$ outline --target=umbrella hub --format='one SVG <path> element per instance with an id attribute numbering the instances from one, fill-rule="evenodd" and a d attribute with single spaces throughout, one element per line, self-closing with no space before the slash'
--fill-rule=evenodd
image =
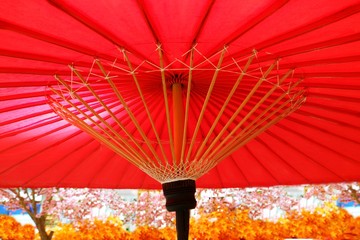
<path id="1" fill-rule="evenodd" d="M 186 89 L 189 82 L 188 81 L 188 75 L 186 73 L 182 73 L 180 72 L 178 73 L 172 73 L 166 78 L 167 84 L 168 89 L 172 89 L 174 84 L 180 84 L 182 89 Z"/>

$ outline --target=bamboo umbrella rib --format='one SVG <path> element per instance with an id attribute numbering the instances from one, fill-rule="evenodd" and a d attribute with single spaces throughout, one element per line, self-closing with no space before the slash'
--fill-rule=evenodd
<path id="1" fill-rule="evenodd" d="M 131 62 L 126 52 L 127 51 L 123 51 L 124 56 L 129 68 L 131 72 L 131 74 L 138 90 L 139 94 L 145 108 L 146 112 L 154 133 L 162 154 L 166 162 L 168 162 L 168 160 L 162 145 L 161 142 L 159 135 L 157 131 L 152 117 L 150 113 L 150 111 L 146 102 L 140 86 Z M 159 161 L 159 159 L 157 156 L 157 160 Z"/>
<path id="2" fill-rule="evenodd" d="M 101 63 L 97 60 L 96 62 L 100 69 L 103 73 L 105 77 L 105 78 L 108 82 L 121 103 L 131 119 L 145 142 L 149 148 L 153 155 L 158 161 L 159 162 L 161 162 L 157 154 L 149 140 L 141 127 L 133 113 L 130 109 L 126 102 L 117 88 L 111 78 L 107 77 L 107 74 Z M 149 160 L 152 158 L 150 156 L 146 156 L 146 159 L 150 162 L 154 164 L 153 161 Z"/>
<path id="3" fill-rule="evenodd" d="M 188 80 L 187 91 L 185 108 L 184 125 L 183 138 L 182 142 L 181 159 L 181 163 L 184 163 L 185 147 L 187 142 L 187 132 L 189 117 L 190 99 L 192 84 L 193 73 L 194 55 L 194 47 L 196 46 L 193 46 L 190 52 L 190 63 L 188 76 Z M 186 164 L 187 162 L 187 161 L 185 162 Z"/>
<path id="4" fill-rule="evenodd" d="M 52 102 L 54 108 L 55 107 L 56 112 L 60 114 L 67 120 L 74 123 L 80 127 L 86 132 L 87 132 L 97 139 L 106 144 L 108 144 L 108 142 L 113 143 L 117 143 L 119 150 L 116 152 L 118 152 L 122 149 L 123 149 L 127 152 L 123 152 L 122 154 L 126 155 L 126 153 L 137 159 L 141 159 L 141 157 L 136 151 L 135 154 L 139 156 L 137 158 L 126 149 L 124 149 L 125 146 L 119 143 L 116 139 L 95 121 L 93 119 L 67 99 L 59 92 L 54 89 L 52 89 L 53 92 L 67 102 L 73 107 L 81 114 L 87 119 L 89 120 L 105 133 L 104 134 L 108 136 L 112 141 L 108 140 L 103 136 L 95 130 L 91 127 L 93 126 L 87 124 L 75 114 L 70 111 L 66 108 L 65 108 L 53 98 L 49 98 Z M 107 127 L 112 131 L 116 131 L 111 128 Z M 119 139 L 123 141 L 125 140 L 121 138 L 120 138 Z M 96 135 L 94 135 L 94 132 L 96 132 Z M 107 121 L 101 120 L 105 122 Z"/>
<path id="5" fill-rule="evenodd" d="M 200 155 L 202 152 L 202 151 L 213 132 L 218 123 L 219 120 L 223 114 L 228 104 L 233 96 L 233 95 L 237 89 L 247 70 L 255 56 L 253 54 L 248 60 L 243 70 L 237 79 L 230 92 L 227 97 L 227 98 L 223 104 L 223 105 L 212 125 L 207 135 L 203 141 L 201 145 L 197 151 L 197 153 L 195 157 L 195 159 L 199 159 Z"/>
<path id="6" fill-rule="evenodd" d="M 213 155 L 217 154 L 218 155 L 225 155 L 218 152 L 231 151 L 231 148 L 237 148 L 238 146 L 233 147 L 235 143 L 243 140 L 249 138 L 250 141 L 252 139 L 256 136 L 252 134 L 252 133 L 254 129 L 258 129 L 263 123 L 269 119 L 274 115 L 282 110 L 287 110 L 286 106 L 287 106 L 291 99 L 289 99 L 277 109 L 273 112 L 266 116 L 266 118 L 261 119 L 261 117 L 266 113 L 264 113 L 260 115 L 255 119 L 251 122 L 249 124 L 246 128 L 244 128 L 240 134 L 237 135 L 240 137 L 236 138 L 236 137 L 231 140 L 220 150 L 220 149 L 229 138 L 234 135 L 238 128 L 235 128 L 217 147 L 209 156 L 207 156 L 208 159 L 212 159 L 216 158 Z M 273 106 L 272 107 L 268 107 L 264 112 L 268 112 Z M 280 117 L 284 118 L 284 113 L 279 115 Z M 267 124 L 265 126 L 272 126 Z M 252 126 L 256 123 L 258 123 L 254 126 Z M 262 129 L 266 131 L 266 128 Z M 294 110 L 296 109 L 295 107 Z"/>
<path id="7" fill-rule="evenodd" d="M 138 147 L 140 151 L 143 151 L 142 147 L 138 145 L 138 140 L 134 139 L 132 135 L 133 134 L 130 134 L 119 120 L 115 115 L 114 118 L 114 119 L 119 125 L 126 133 L 130 138 L 134 144 Z M 105 76 L 105 78 L 107 74 L 106 74 L 105 70 L 102 65 L 100 61 L 95 62 L 99 65 L 98 66 L 103 70 L 101 70 Z M 144 139 L 147 146 L 151 149 L 150 147 L 152 147 L 151 142 L 150 142 L 147 137 L 146 139 Z M 156 160 L 157 160 L 158 164 L 161 165 L 161 162 L 157 155 L 154 155 Z M 145 105 L 146 109 L 148 109 L 147 105 L 146 105 L 143 100 L 144 107 Z M 151 159 L 149 158 L 151 157 L 147 156 L 148 159 Z M 146 136 L 146 135 L 144 132 L 143 134 Z M 154 153 L 155 151 L 156 150 L 152 151 Z M 134 151 L 136 151 L 135 148 Z M 144 154 L 145 156 L 147 155 L 145 154 Z"/>
<path id="8" fill-rule="evenodd" d="M 228 128 L 233 122 L 238 115 L 242 110 L 259 87 L 267 76 L 275 66 L 277 63 L 277 59 L 268 69 L 258 81 L 247 96 L 234 113 L 227 123 L 220 132 L 210 145 L 203 155 L 202 159 L 207 156 L 212 149 L 219 140 L 228 129 Z M 225 139 L 225 141 L 220 142 L 221 147 L 230 136 L 229 134 Z M 240 125 L 238 125 L 239 129 Z"/>
<path id="9" fill-rule="evenodd" d="M 278 87 L 278 86 L 282 84 L 285 79 L 293 72 L 293 70 L 289 70 L 279 81 L 278 85 L 274 85 L 256 104 L 256 105 L 252 107 L 250 111 L 246 114 L 246 116 L 242 118 L 242 120 L 238 123 L 236 128 L 228 135 L 228 137 L 223 140 L 224 144 L 228 139 L 228 138 L 232 136 L 247 120 L 250 116 L 252 116 L 255 111 L 259 108 Z M 247 127 L 242 131 L 244 131 L 252 126 L 252 124 L 258 120 L 259 118 L 258 116 L 251 124 L 247 125 Z M 261 116 L 268 112 L 271 108 L 268 107 L 267 110 L 263 111 Z M 207 148 L 209 149 L 207 153 L 211 152 L 212 148 Z M 206 157 L 206 155 L 204 154 L 205 156 L 202 156 L 202 158 Z M 277 101 L 278 103 L 282 98 Z M 287 94 L 283 94 L 284 97 Z"/>
<path id="10" fill-rule="evenodd" d="M 223 159 L 230 155 L 239 148 L 245 145 L 250 141 L 253 139 L 268 128 L 276 123 L 282 119 L 284 119 L 280 116 L 278 116 L 278 117 L 269 122 L 264 126 L 260 128 L 256 131 L 249 135 L 250 136 L 247 135 L 238 139 L 234 139 L 231 144 L 226 145 L 224 148 L 217 152 L 216 151 L 216 155 L 212 156 L 210 161 L 209 162 L 210 169 Z"/>
<path id="11" fill-rule="evenodd" d="M 120 138 L 120 135 L 118 135 L 117 131 L 112 128 L 107 122 L 104 118 L 103 118 L 95 111 L 93 107 L 92 107 L 81 97 L 63 80 L 58 76 L 56 76 L 56 79 L 71 92 L 72 92 L 72 97 L 74 97 L 78 100 L 95 116 L 100 120 L 100 122 L 104 124 L 112 133 Z M 66 98 L 62 93 L 52 88 L 51 90 L 69 104 L 73 107 L 80 113 L 102 130 L 111 138 L 112 138 L 112 136 L 108 134 L 109 133 L 88 115 L 84 112 L 71 101 Z"/>
<path id="12" fill-rule="evenodd" d="M 293 71 L 294 70 L 289 70 L 279 81 L 278 85 L 274 85 L 256 104 L 255 106 L 251 108 L 251 109 L 247 114 L 240 122 L 238 125 L 238 126 L 242 126 L 242 124 L 246 122 L 249 117 L 252 116 L 252 115 L 271 95 L 283 82 Z M 267 113 L 271 108 L 266 109 L 268 110 L 262 111 L 261 115 L 263 115 Z M 276 104 L 273 104 L 279 102 L 282 98 L 277 101 L 273 102 L 274 103 L 270 106 L 274 106 Z M 286 92 L 281 95 L 285 97 L 287 94 Z M 244 129 L 249 128 L 250 128 L 251 125 L 246 125 L 248 126 Z M 239 127 L 236 129 L 237 130 Z M 295 86 L 297 86 L 296 84 Z M 255 122 L 254 120 L 253 122 Z"/>
<path id="13" fill-rule="evenodd" d="M 187 156 L 186 161 L 189 161 L 190 154 L 195 143 L 195 140 L 199 130 L 203 117 L 205 113 L 206 108 L 211 96 L 212 91 L 214 87 L 219 72 L 224 58 L 227 50 L 227 47 L 225 46 L 222 51 L 217 64 L 215 71 L 213 75 L 212 80 L 208 89 L 208 91 L 201 110 L 194 132 L 189 148 Z"/>
<path id="14" fill-rule="evenodd" d="M 141 159 L 141 157 L 138 152 L 134 151 L 131 147 L 132 146 L 128 147 L 131 149 L 126 149 L 126 146 L 128 146 L 126 140 L 122 138 L 118 138 L 123 142 L 123 145 L 119 143 L 117 139 L 115 139 L 107 132 L 96 122 L 93 120 L 85 113 L 79 109 L 77 107 L 78 112 L 82 114 L 85 118 L 90 120 L 91 121 L 97 126 L 101 129 L 104 130 L 102 131 L 120 147 L 118 148 L 122 148 L 127 152 L 123 154 L 130 154 L 130 155 L 135 157 L 131 152 L 131 150 L 133 150 L 132 152 L 139 157 L 136 158 Z M 84 119 L 76 118 L 78 119 L 70 118 L 68 114 L 66 115 L 62 115 L 63 117 L 69 121 L 76 121 L 72 123 L 78 123 L 78 121 L 84 121 Z M 65 109 L 62 105 L 61 108 L 59 107 L 55 108 L 58 110 L 54 110 L 60 114 L 61 116 L 62 111 Z M 50 99 L 53 103 L 55 102 L 60 106 L 60 104 L 54 99 Z M 87 127 L 92 129 L 92 126 L 88 125 L 89 126 Z M 54 93 L 57 94 L 59 93 L 54 91 Z M 98 140 L 102 140 L 103 139 L 97 138 Z M 70 102 L 69 104 L 73 106 Z M 73 112 L 72 115 L 75 115 Z M 65 99 L 64 99 L 65 101 L 67 100 Z"/>
<path id="15" fill-rule="evenodd" d="M 169 137 L 170 147 L 173 164 L 174 165 L 176 164 L 175 153 L 174 147 L 172 130 L 171 123 L 170 112 L 167 94 L 166 83 L 165 71 L 164 64 L 163 51 L 161 47 L 161 44 L 158 44 L 158 48 L 159 60 L 161 76 L 163 93 L 164 100 L 165 106 L 166 115 L 168 131 Z"/>
<path id="16" fill-rule="evenodd" d="M 88 85 L 82 75 L 74 68 L 72 68 L 72 70 L 78 77 L 91 93 L 98 101 L 104 108 L 110 116 L 126 134 L 129 138 L 145 156 L 147 155 L 143 150 L 142 148 L 135 139 L 134 139 L 132 134 L 130 134 L 124 126 L 114 114 L 112 111 L 97 94 L 92 87 L 91 87 L 89 83 Z M 107 126 L 110 127 L 109 128 L 116 137 L 121 140 L 122 144 L 126 144 L 128 151 L 132 152 L 133 154 L 138 155 L 139 159 L 141 158 L 141 157 L 135 149 L 126 141 L 124 137 L 119 134 L 118 132 L 108 125 L 107 120 L 106 122 L 103 118 L 99 118 L 99 120 Z"/>
<path id="17" fill-rule="evenodd" d="M 92 137 L 105 144 L 111 149 L 118 154 L 122 156 L 129 161 L 137 166 L 146 164 L 147 163 L 143 162 L 141 158 L 131 157 L 129 155 L 122 151 L 121 146 L 122 148 L 121 144 L 117 145 L 116 145 L 111 141 L 107 139 L 102 135 L 92 128 L 92 126 L 88 125 L 83 121 L 76 115 L 74 114 L 66 108 L 63 108 L 55 99 L 54 101 L 55 105 L 52 105 L 56 108 L 58 108 L 57 112 L 61 112 L 61 114 L 65 114 L 64 118 L 78 126 L 78 127 L 92 136 Z"/>
<path id="18" fill-rule="evenodd" d="M 289 99 L 281 105 L 274 111 L 269 114 L 266 118 L 262 119 L 262 121 L 258 123 L 255 129 L 257 129 L 255 132 L 251 131 L 253 128 L 249 130 L 245 135 L 241 134 L 240 133 L 239 138 L 234 138 L 232 142 L 226 146 L 224 150 L 218 153 L 218 157 L 214 158 L 218 160 L 219 161 L 227 156 L 233 152 L 237 149 L 243 146 L 253 139 L 261 133 L 284 118 L 287 115 L 296 110 L 296 108 L 288 108 L 286 107 L 292 99 Z M 276 117 L 263 126 L 259 128 L 258 127 L 264 122 L 272 117 L 272 116 L 281 111 L 281 110 L 285 110 L 281 114 Z M 304 93 L 302 91 L 296 94 L 300 96 Z M 298 100 L 301 102 L 306 99 L 304 97 Z"/>
<path id="19" fill-rule="evenodd" d="M 250 130 L 255 129 L 268 119 L 273 115 L 276 113 L 271 111 L 276 104 L 277 104 L 284 98 L 288 95 L 285 91 L 281 96 L 280 96 L 269 106 L 258 115 L 253 121 L 249 123 L 249 125 L 242 130 L 242 133 L 244 133 L 246 130 L 251 129 Z M 224 145 L 226 141 L 228 141 L 230 137 L 234 135 L 234 133 L 239 129 L 238 125 L 217 147 L 207 158 L 212 158 L 214 154 L 218 152 L 220 148 Z M 234 138 L 222 149 L 226 149 L 229 146 L 235 141 L 236 141 L 236 138 Z M 288 104 L 291 100 L 292 99 L 288 99 L 284 104 Z M 265 114 L 269 113 L 270 111 L 270 115 L 268 115 L 264 118 L 262 118 Z M 300 83 L 298 82 L 298 83 L 293 85 L 293 89 L 294 88 Z M 257 125 L 253 126 L 255 123 L 259 123 Z M 244 134 L 239 135 L 241 136 Z M 291 89 L 288 90 L 291 91 Z M 260 121 L 260 122 L 257 121 L 261 120 Z"/>

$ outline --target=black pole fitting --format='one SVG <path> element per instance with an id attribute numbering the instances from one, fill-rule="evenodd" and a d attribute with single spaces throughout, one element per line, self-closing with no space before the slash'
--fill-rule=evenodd
<path id="1" fill-rule="evenodd" d="M 190 179 L 186 180 L 181 180 L 162 184 L 164 195 L 166 199 L 166 207 L 169 212 L 176 211 L 176 222 L 177 236 L 178 240 L 188 240 L 189 231 L 190 209 L 194 209 L 196 206 L 196 201 L 195 196 L 196 188 L 195 181 Z"/>

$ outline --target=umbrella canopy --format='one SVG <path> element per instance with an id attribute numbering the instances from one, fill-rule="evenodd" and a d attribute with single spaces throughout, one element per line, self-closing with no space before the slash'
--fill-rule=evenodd
<path id="1" fill-rule="evenodd" d="M 0 8 L 0 187 L 44 187 L 161 188 L 160 182 L 187 178 L 196 179 L 198 187 L 242 187 L 356 181 L 360 181 L 360 26 L 360 1 L 286 1 L 282 0 L 246 1 L 193 1 L 187 0 L 165 1 L 80 1 L 58 0 L 10 1 L 4 0 Z M 183 174 L 193 171 L 188 177 Z"/>

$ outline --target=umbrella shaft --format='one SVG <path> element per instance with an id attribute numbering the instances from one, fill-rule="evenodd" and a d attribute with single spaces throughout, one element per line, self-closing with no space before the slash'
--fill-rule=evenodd
<path id="1" fill-rule="evenodd" d="M 176 224 L 177 236 L 177 240 L 188 240 L 189 232 L 189 227 L 190 213 L 190 209 L 182 209 L 176 211 Z"/>
<path id="2" fill-rule="evenodd" d="M 176 164 L 179 164 L 181 160 L 181 155 L 183 142 L 184 126 L 184 110 L 182 96 L 182 87 L 181 83 L 175 83 L 172 85 L 173 103 L 173 118 L 174 138 L 174 142 L 175 160 Z"/>

